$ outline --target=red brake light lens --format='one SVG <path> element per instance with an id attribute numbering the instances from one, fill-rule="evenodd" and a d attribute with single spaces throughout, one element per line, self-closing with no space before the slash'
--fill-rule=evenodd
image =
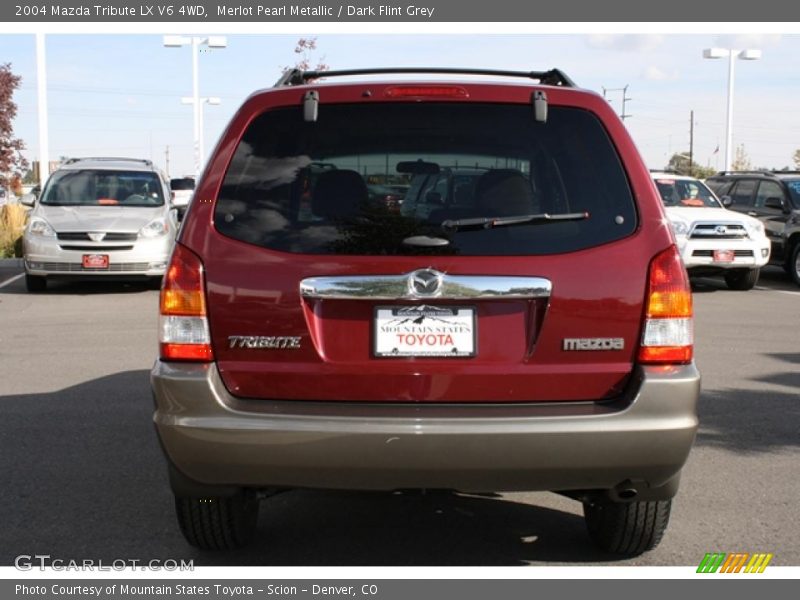
<path id="1" fill-rule="evenodd" d="M 209 362 L 213 360 L 206 310 L 203 266 L 199 257 L 182 245 L 176 244 L 162 287 L 160 299 L 160 357 L 165 360 L 175 360 Z"/>
<path id="2" fill-rule="evenodd" d="M 688 277 L 676 248 L 673 246 L 657 255 L 652 261 L 650 267 L 648 293 L 646 301 L 646 320 L 639 353 L 639 362 L 646 364 L 685 364 L 693 359 L 693 311 L 691 290 Z"/>
<path id="3" fill-rule="evenodd" d="M 468 98 L 469 94 L 465 88 L 458 86 L 428 85 L 408 85 L 406 86 L 395 86 L 387 88 L 384 92 L 384 96 L 390 98 L 416 97 L 419 98 Z"/>

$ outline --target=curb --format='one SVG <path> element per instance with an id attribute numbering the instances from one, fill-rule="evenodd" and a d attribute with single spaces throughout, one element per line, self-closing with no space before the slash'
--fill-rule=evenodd
<path id="1" fill-rule="evenodd" d="M 20 268 L 24 267 L 22 258 L 5 258 L 0 260 L 0 268 Z"/>

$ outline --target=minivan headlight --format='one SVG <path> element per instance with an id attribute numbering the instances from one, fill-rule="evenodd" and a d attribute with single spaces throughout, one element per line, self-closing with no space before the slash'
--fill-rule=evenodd
<path id="1" fill-rule="evenodd" d="M 675 219 L 677 220 L 669 220 L 674 233 L 677 236 L 685 236 L 689 233 L 689 228 L 688 224 L 684 221 Z"/>
<path id="2" fill-rule="evenodd" d="M 153 238 L 165 235 L 170 230 L 166 220 L 162 218 L 156 218 L 140 229 L 139 234 L 140 235 L 147 238 Z"/>
<path id="3" fill-rule="evenodd" d="M 28 234 L 44 237 L 56 237 L 56 232 L 47 221 L 40 217 L 34 217 L 30 222 L 28 229 Z"/>

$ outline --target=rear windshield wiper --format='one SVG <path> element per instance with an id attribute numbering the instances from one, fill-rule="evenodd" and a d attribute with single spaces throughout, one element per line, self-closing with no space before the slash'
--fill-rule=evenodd
<path id="1" fill-rule="evenodd" d="M 441 227 L 443 231 L 451 233 L 461 230 L 472 230 L 491 229 L 497 227 L 501 227 L 518 225 L 548 223 L 552 222 L 585 220 L 590 216 L 588 212 L 576 212 L 572 213 L 549 214 L 549 213 L 532 214 L 503 217 L 488 217 L 472 218 L 453 220 L 446 220 L 441 223 Z"/>

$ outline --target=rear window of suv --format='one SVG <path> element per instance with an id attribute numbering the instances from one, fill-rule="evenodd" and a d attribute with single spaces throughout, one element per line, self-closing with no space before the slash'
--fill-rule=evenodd
<path id="1" fill-rule="evenodd" d="M 535 121 L 532 106 L 521 105 L 439 102 L 321 105 L 317 122 L 304 122 L 301 107 L 270 110 L 253 120 L 239 144 L 224 179 L 215 208 L 215 227 L 226 236 L 275 250 L 311 254 L 402 255 L 427 254 L 498 255 L 550 254 L 579 250 L 627 237 L 636 229 L 636 211 L 630 187 L 618 155 L 598 117 L 582 109 L 550 106 L 547 124 Z M 588 212 L 587 219 L 488 228 L 442 228 L 445 220 Z M 384 203 L 379 194 L 370 196 L 367 186 L 378 184 L 409 188 L 401 203 Z M 437 239 L 436 246 L 408 244 L 408 239 L 421 236 Z"/>

